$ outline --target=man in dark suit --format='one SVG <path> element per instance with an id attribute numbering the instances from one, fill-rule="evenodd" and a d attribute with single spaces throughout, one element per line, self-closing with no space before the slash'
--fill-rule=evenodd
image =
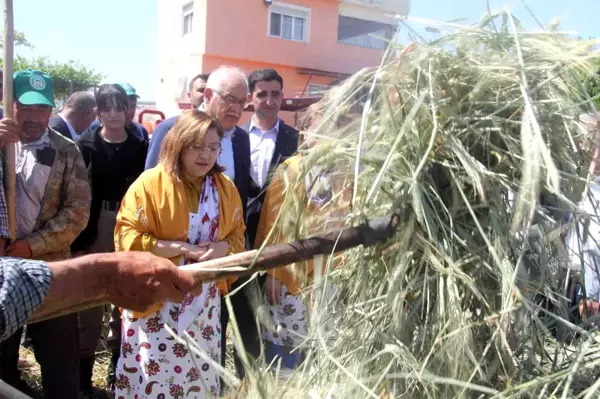
<path id="1" fill-rule="evenodd" d="M 248 78 L 251 99 L 255 112 L 250 122 L 242 127 L 249 133 L 251 158 L 250 185 L 248 196 L 246 224 L 247 224 L 247 248 L 253 248 L 265 193 L 277 166 L 297 152 L 299 135 L 298 131 L 285 123 L 278 117 L 283 98 L 283 79 L 273 68 L 255 70 Z"/>
<path id="2" fill-rule="evenodd" d="M 249 150 L 251 161 L 248 186 L 246 221 L 247 226 L 246 243 L 247 248 L 252 249 L 259 220 L 266 189 L 277 166 L 287 158 L 295 154 L 298 146 L 298 131 L 282 122 L 278 117 L 283 98 L 283 79 L 274 69 L 260 69 L 251 74 L 248 81 L 252 104 L 254 105 L 255 113 L 250 123 L 241 127 L 249 133 Z M 238 294 L 231 297 L 232 303 L 241 337 L 248 354 L 255 358 L 260 355 L 260 338 L 257 333 L 254 311 L 262 301 L 261 288 L 264 279 L 257 276 L 252 281 L 247 282 L 248 278 L 240 278 L 233 285 L 233 289 L 245 284 L 243 290 Z M 243 377 L 243 369 L 240 359 L 236 356 L 234 360 L 238 377 Z"/>
<path id="3" fill-rule="evenodd" d="M 224 136 L 221 143 L 222 150 L 217 160 L 218 165 L 225 167 L 225 175 L 232 179 L 237 188 L 241 198 L 244 210 L 244 216 L 246 211 L 245 206 L 248 194 L 250 163 L 250 147 L 248 133 L 236 125 L 242 115 L 243 110 L 248 102 L 248 84 L 244 74 L 240 69 L 229 67 L 222 67 L 210 74 L 203 92 L 202 103 L 198 104 L 198 109 L 216 118 L 224 129 Z M 177 118 L 170 118 L 158 125 L 157 131 L 153 134 L 146 163 L 146 170 L 154 167 L 158 162 L 159 155 L 162 142 L 169 131 L 177 123 Z M 162 129 L 158 137 L 158 129 L 162 126 L 168 128 L 167 130 Z"/>
<path id="4" fill-rule="evenodd" d="M 211 73 L 204 92 L 204 101 L 198 109 L 216 118 L 223 128 L 224 134 L 221 144 L 222 151 L 217 160 L 218 164 L 225 168 L 225 174 L 232 179 L 239 192 L 243 206 L 244 216 L 246 212 L 245 206 L 248 196 L 250 164 L 250 146 L 248 133 L 236 125 L 241 117 L 244 109 L 248 103 L 248 84 L 244 74 L 240 69 L 229 67 L 222 67 Z"/>
<path id="5" fill-rule="evenodd" d="M 74 142 L 78 141 L 81 135 L 92 123 L 96 118 L 96 105 L 94 97 L 88 93 L 84 92 L 74 92 L 68 99 L 61 112 L 50 119 L 48 126 Z"/>

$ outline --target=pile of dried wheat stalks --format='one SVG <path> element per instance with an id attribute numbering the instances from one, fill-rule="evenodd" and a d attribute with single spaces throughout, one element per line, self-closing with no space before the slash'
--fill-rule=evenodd
<path id="1" fill-rule="evenodd" d="M 307 184 L 306 175 L 316 169 L 345 175 L 345 185 L 352 190 L 351 209 L 343 222 L 353 225 L 367 218 L 397 212 L 403 220 L 394 240 L 370 249 L 359 248 L 344 254 L 342 267 L 329 267 L 310 287 L 310 335 L 303 346 L 307 359 L 291 378 L 276 378 L 277 364 L 254 371 L 240 395 L 246 397 L 273 397 L 274 393 L 304 397 L 548 397 L 597 397 L 600 391 L 600 335 L 569 320 L 565 276 L 572 274 L 562 239 L 569 226 L 569 217 L 590 180 L 588 169 L 593 143 L 579 116 L 596 112 L 580 81 L 590 69 L 591 43 L 542 29 L 538 32 L 526 32 L 508 11 L 487 15 L 476 26 L 438 25 L 445 33 L 436 41 L 415 40 L 409 47 L 391 44 L 379 68 L 361 71 L 327 94 L 321 108 L 324 115 L 314 133 L 320 144 L 305 153 L 300 177 L 288 185 Z M 287 200 L 278 220 L 290 240 L 310 233 L 316 224 L 303 199 Z"/>

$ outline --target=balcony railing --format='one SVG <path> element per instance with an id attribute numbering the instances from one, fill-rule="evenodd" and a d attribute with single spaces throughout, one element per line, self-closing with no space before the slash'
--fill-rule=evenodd
<path id="1" fill-rule="evenodd" d="M 338 42 L 346 44 L 374 49 L 383 50 L 388 46 L 389 41 L 393 38 L 394 30 L 393 26 L 386 24 L 349 17 L 343 16 L 339 16 L 338 35 Z"/>

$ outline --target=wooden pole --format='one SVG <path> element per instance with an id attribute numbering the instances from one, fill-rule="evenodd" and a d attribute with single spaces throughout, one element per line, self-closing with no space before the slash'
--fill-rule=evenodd
<path id="1" fill-rule="evenodd" d="M 5 118 L 14 118 L 13 109 L 13 70 L 14 36 L 13 11 L 13 0 L 4 0 L 4 7 L 5 19 L 3 44 L 4 48 L 3 63 L 3 92 L 4 114 Z M 4 149 L 4 157 L 5 161 L 4 168 L 5 190 L 8 209 L 8 223 L 12 240 L 16 239 L 16 156 L 14 144 L 7 144 Z"/>
<path id="2" fill-rule="evenodd" d="M 318 255 L 327 255 L 333 252 L 341 252 L 362 245 L 366 247 L 385 241 L 393 236 L 399 223 L 399 216 L 394 216 L 378 218 L 356 227 L 335 231 L 321 236 L 317 236 L 294 242 L 267 247 L 260 251 L 255 250 L 241 253 L 213 260 L 180 267 L 192 274 L 200 281 L 211 281 L 229 277 L 237 277 L 254 273 L 258 271 L 285 266 L 296 262 L 308 260 Z M 26 323 L 30 324 L 107 304 L 103 301 L 92 301 L 53 313 L 35 312 Z"/>

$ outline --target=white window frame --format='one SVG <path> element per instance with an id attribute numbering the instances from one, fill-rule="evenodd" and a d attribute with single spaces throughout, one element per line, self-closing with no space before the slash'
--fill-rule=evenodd
<path id="1" fill-rule="evenodd" d="M 307 86 L 307 90 L 306 92 L 307 96 L 311 97 L 316 96 L 314 97 L 322 96 L 324 93 L 328 88 L 328 85 L 314 84 L 309 83 Z M 311 94 L 312 89 L 319 92 L 318 94 Z"/>
<path id="2" fill-rule="evenodd" d="M 270 5 L 268 11 L 267 32 L 267 36 L 296 42 L 301 42 L 310 43 L 311 10 L 312 9 L 277 1 Z M 291 39 L 285 38 L 280 35 L 279 36 L 271 34 L 271 16 L 273 12 L 284 16 L 289 16 L 297 18 L 302 18 L 305 20 L 303 36 L 304 36 L 302 40 L 294 39 L 293 30 Z M 292 23 L 292 30 L 294 25 Z"/>
<path id="3" fill-rule="evenodd" d="M 193 1 L 191 2 L 183 5 L 182 8 L 182 36 L 186 36 L 192 33 L 193 32 L 194 18 L 194 3 Z M 191 16 L 191 20 L 190 27 L 189 31 L 186 32 L 186 18 L 188 17 Z"/>

